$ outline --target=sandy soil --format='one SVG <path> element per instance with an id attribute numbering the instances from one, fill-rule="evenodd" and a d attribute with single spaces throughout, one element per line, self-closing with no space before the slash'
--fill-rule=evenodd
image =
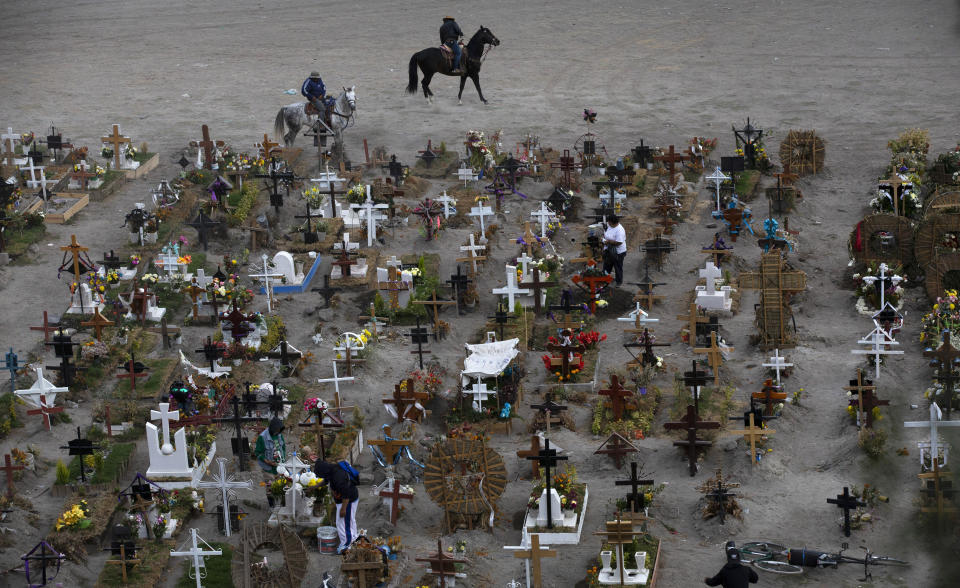
<path id="1" fill-rule="evenodd" d="M 802 344 L 787 355 L 797 366 L 787 388 L 807 390 L 802 408 L 788 407 L 762 467 L 751 470 L 738 440 L 727 434 L 708 453 L 697 478 L 689 479 L 684 459 L 659 428 L 641 444 L 646 470 L 668 485 L 651 514 L 663 543 L 660 587 L 691 587 L 723 565 L 722 542 L 761 539 L 834 550 L 843 539 L 836 509 L 824 503 L 845 485 L 871 483 L 891 497 L 871 526 L 855 532 L 849 543 L 914 561 L 909 570 L 876 571 L 874 585 L 921 586 L 948 585 L 935 571 L 945 556 L 931 552 L 935 540 L 917 531 L 915 433 L 904 433 L 900 421 L 926 418 L 917 404 L 930 371 L 918 355 L 917 321 L 929 304 L 919 288 L 910 291 L 901 343 L 907 355 L 893 360 L 880 378 L 881 394 L 892 401 L 881 426 L 889 429 L 888 456 L 871 462 L 858 450 L 841 389 L 859 362 L 848 352 L 870 323 L 855 313 L 847 282 L 846 240 L 887 160 L 886 141 L 908 126 L 930 128 L 933 154 L 957 143 L 955 70 L 960 59 L 958 8 L 951 2 L 670 2 L 641 7 L 619 2 L 489 2 L 449 6 L 469 36 L 483 23 L 503 41 L 483 65 L 482 83 L 491 105 L 483 106 L 470 86 L 458 107 L 455 80 L 434 79 L 435 104 L 404 95 L 408 55 L 435 42 L 442 9 L 422 0 L 401 3 L 112 1 L 58 2 L 10 0 L 2 4 L 0 121 L 16 130 L 43 133 L 52 122 L 94 151 L 112 122 L 162 155 L 161 168 L 80 214 L 69 226 L 52 226 L 31 264 L 6 268 L 0 275 L 0 333 L 22 355 L 39 349 L 33 325 L 44 308 L 58 314 L 67 304 L 66 285 L 55 278 L 61 246 L 73 232 L 96 255 L 125 242 L 122 216 L 162 178 L 174 176 L 182 150 L 206 122 L 215 137 L 245 151 L 271 127 L 277 108 L 296 99 L 283 94 L 312 69 L 320 69 L 329 88 L 357 85 L 360 119 L 345 137 L 349 155 L 362 160 L 361 139 L 386 147 L 408 163 L 429 138 L 457 146 L 467 129 L 503 130 L 506 147 L 532 132 L 553 148 L 569 148 L 584 129 L 579 114 L 585 106 L 599 111 L 598 132 L 611 155 L 624 153 L 642 137 L 651 145 L 683 144 L 693 135 L 721 137 L 718 155 L 733 151 L 731 127 L 749 116 L 767 130 L 773 148 L 790 128 L 815 128 L 828 142 L 826 172 L 800 182 L 806 198 L 790 219 L 802 242 L 792 262 L 808 274 L 808 290 L 794 306 Z M 564 430 L 553 435 L 590 486 L 591 498 L 581 545 L 566 548 L 544 568 L 544 586 L 574 586 L 598 551 L 599 540 L 591 535 L 611 513 L 619 471 L 591 454 L 601 440 Z M 669 301 L 655 310 L 660 341 L 677 341 L 680 313 L 705 259 L 698 251 L 712 236 L 708 193 L 701 188 L 696 213 L 676 231 L 677 248 L 658 275 Z M 523 507 L 531 482 L 513 480 L 499 506 L 508 517 L 492 533 L 463 531 L 473 558 L 464 586 L 502 586 L 521 575 L 522 565 L 500 548 L 520 540 L 509 519 Z M 346 398 L 365 408 L 368 436 L 386 419 L 379 399 L 412 365 L 403 343 L 381 344 Z M 27 475 L 18 488 L 40 512 L 37 518 L 14 512 L 12 545 L 0 551 L 0 568 L 7 569 L 51 527 L 65 500 L 51 498 L 52 467 L 39 476 Z M 759 387 L 765 355 L 749 344 L 756 294 L 743 294 L 741 313 L 723 322 L 723 333 L 736 350 L 724 371 L 742 403 Z M 725 525 L 699 521 L 695 486 L 718 466 L 740 483 L 745 519 Z M 397 526 L 410 556 L 427 551 L 440 527 L 440 512 L 418 485 L 418 495 Z M 35 443 L 49 460 L 72 434 L 66 425 L 47 435 L 33 418 L 0 444 L 0 451 Z M 447 344 L 431 346 L 435 357 L 451 365 L 462 357 L 459 342 L 475 332 L 496 302 L 488 293 L 475 314 L 456 320 Z M 461 228 L 427 244 L 413 229 L 389 238 L 381 253 L 446 252 L 468 234 Z M 803 579 L 762 576 L 762 585 L 859 586 L 860 570 L 851 567 L 807 573 Z M 308 349 L 314 318 L 297 319 L 317 301 L 307 294 L 281 303 L 295 345 Z M 65 586 L 89 586 L 106 558 L 96 551 L 86 566 L 68 564 L 60 578 Z M 527 183 L 528 202 L 511 201 L 500 223 L 513 228 L 551 188 Z M 529 470 L 513 456 L 527 436 L 493 439 L 514 480 Z M 485 273 L 486 291 L 502 282 L 502 263 L 518 253 L 502 238 Z M 364 495 L 358 521 L 373 534 L 393 533 L 372 499 Z M 658 383 L 669 389 L 671 372 L 689 365 L 690 348 L 677 342 L 664 354 L 671 369 Z M 616 323 L 599 325 L 612 337 L 602 352 L 604 366 L 624 362 Z M 354 327 L 357 308 L 349 301 L 326 315 L 328 329 Z M 639 235 L 631 235 L 626 281 L 640 278 Z M 745 267 L 754 268 L 760 250 L 741 240 L 735 251 Z M 537 353 L 530 352 L 528 390 L 543 382 Z M 336 559 L 314 555 L 310 571 L 336 570 Z M 207 540 L 218 539 L 212 517 L 194 521 Z M 182 349 L 194 349 L 207 330 L 187 329 Z M 242 249 L 240 239 L 211 245 L 211 255 Z M 580 431 L 589 428 L 589 406 L 572 410 Z M 412 586 L 414 565 L 409 561 L 394 586 Z M 89 422 L 89 401 L 71 412 L 76 423 Z M 312 365 L 306 377 L 328 376 L 325 360 Z M 453 258 L 444 254 L 441 276 L 455 271 Z M 329 356 L 329 341 L 312 350 L 321 359 Z M 892 448 L 909 446 L 911 457 L 895 457 Z M 144 444 L 133 467 L 146 469 Z M 645 206 L 633 201 L 630 213 L 646 216 Z M 23 576 L 9 575 L 0 582 L 19 586 Z M 423 429 L 435 433 L 443 424 L 434 418 Z M 578 225 L 570 225 L 565 235 L 580 237 Z M 171 565 L 170 586 L 182 569 Z"/>

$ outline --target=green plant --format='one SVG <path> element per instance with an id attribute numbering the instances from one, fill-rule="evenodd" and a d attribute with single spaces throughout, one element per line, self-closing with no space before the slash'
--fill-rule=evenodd
<path id="1" fill-rule="evenodd" d="M 228 197 L 228 201 L 235 206 L 229 216 L 229 221 L 232 226 L 237 226 L 245 221 L 256 203 L 259 191 L 255 182 L 246 182 L 243 187 L 233 191 Z"/>
<path id="2" fill-rule="evenodd" d="M 881 457 L 885 452 L 885 446 L 887 439 L 887 433 L 884 429 L 871 428 L 862 430 L 858 440 L 858 444 L 868 456 L 874 459 Z"/>
<path id="3" fill-rule="evenodd" d="M 58 459 L 56 466 L 56 484 L 61 485 L 65 485 L 70 483 L 71 479 L 70 471 L 67 466 L 62 459 Z"/>

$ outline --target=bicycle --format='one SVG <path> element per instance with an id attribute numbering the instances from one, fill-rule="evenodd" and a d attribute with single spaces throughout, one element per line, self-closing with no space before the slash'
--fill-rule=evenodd
<path id="1" fill-rule="evenodd" d="M 873 578 L 868 567 L 872 565 L 884 565 L 907 566 L 909 562 L 886 556 L 878 556 L 871 553 L 866 547 L 864 558 L 851 557 L 843 553 L 850 546 L 844 542 L 837 553 L 833 553 L 803 548 L 788 548 L 772 542 L 750 542 L 742 545 L 739 549 L 742 561 L 764 571 L 785 574 L 798 574 L 803 572 L 803 568 L 838 567 L 840 563 L 856 563 L 864 565 L 864 576 L 861 581 Z"/>

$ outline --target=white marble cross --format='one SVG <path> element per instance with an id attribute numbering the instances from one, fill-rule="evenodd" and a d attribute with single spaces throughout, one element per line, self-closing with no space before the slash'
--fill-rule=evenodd
<path id="1" fill-rule="evenodd" d="M 205 575 L 205 565 L 203 560 L 204 556 L 218 556 L 222 555 L 222 551 L 213 549 L 208 543 L 198 536 L 196 528 L 191 528 L 192 545 L 191 549 L 184 551 L 170 551 L 170 557 L 191 557 L 193 560 L 194 576 L 196 583 L 196 588 L 202 588 L 201 580 Z M 206 546 L 206 550 L 198 546 L 198 540 Z M 227 528 L 227 534 L 229 537 L 229 525 Z"/>
<path id="2" fill-rule="evenodd" d="M 0 135 L 0 139 L 4 143 L 8 143 L 8 151 L 11 155 L 5 163 L 7 165 L 20 165 L 26 162 L 28 158 L 19 159 L 14 155 L 15 141 L 21 140 L 20 134 L 14 133 L 12 127 L 8 127 L 7 133 Z"/>
<path id="3" fill-rule="evenodd" d="M 487 206 L 480 205 L 471 208 L 469 216 L 478 217 L 479 219 L 481 233 L 484 234 L 485 232 L 485 222 L 484 220 L 486 216 L 492 216 L 493 214 L 491 207 Z"/>
<path id="4" fill-rule="evenodd" d="M 776 376 L 776 382 L 777 386 L 781 386 L 781 371 L 793 366 L 794 364 L 786 362 L 786 358 L 783 356 L 779 356 L 779 349 L 775 349 L 775 355 L 769 358 L 769 363 L 761 363 L 762 367 L 767 367 L 775 370 Z"/>
<path id="5" fill-rule="evenodd" d="M 38 408 L 41 406 L 40 401 L 41 396 L 46 398 L 47 406 L 52 406 L 55 402 L 57 393 L 67 392 L 69 388 L 63 387 L 56 387 L 49 381 L 43 377 L 43 367 L 36 367 L 37 379 L 33 385 L 28 389 L 15 390 L 15 395 L 21 398 L 31 406 Z"/>
<path id="6" fill-rule="evenodd" d="M 528 295 L 532 292 L 528 289 L 522 289 L 517 287 L 517 279 L 516 266 L 506 265 L 506 272 L 507 286 L 493 289 L 492 293 L 500 295 L 508 295 L 508 311 L 512 312 L 515 307 L 515 295 Z"/>
<path id="7" fill-rule="evenodd" d="M 942 413 L 936 402 L 931 402 L 929 409 L 930 417 L 929 421 L 908 421 L 904 422 L 904 427 L 909 428 L 929 428 L 930 436 L 929 444 L 924 443 L 923 445 L 918 444 L 921 448 L 921 452 L 929 446 L 931 461 L 938 458 L 940 442 L 938 436 L 938 427 L 960 427 L 960 421 L 942 421 Z M 921 464 L 923 462 L 923 457 L 921 453 Z"/>
<path id="8" fill-rule="evenodd" d="M 713 262 L 707 262 L 704 269 L 699 271 L 699 276 L 706 279 L 706 291 L 708 294 L 712 294 L 716 292 L 716 280 L 722 276 L 722 271 L 715 266 Z"/>
<path id="9" fill-rule="evenodd" d="M 434 200 L 437 202 L 440 202 L 443 206 L 443 210 L 444 218 L 448 219 L 452 211 L 455 215 L 456 211 L 455 208 L 452 207 L 456 205 L 456 200 L 447 194 L 446 190 L 444 190 L 442 195 Z"/>
<path id="10" fill-rule="evenodd" d="M 174 275 L 179 272 L 178 257 L 177 255 L 169 253 L 162 253 L 159 257 L 160 264 L 168 279 L 172 279 Z"/>
<path id="11" fill-rule="evenodd" d="M 875 360 L 875 378 L 879 378 L 880 370 L 881 357 L 885 355 L 902 355 L 905 351 L 899 350 L 887 349 L 887 346 L 900 345 L 897 341 L 892 340 L 884 330 L 878 326 L 865 337 L 857 342 L 861 345 L 870 345 L 871 349 L 859 349 L 851 350 L 852 354 L 873 355 Z"/>
<path id="12" fill-rule="evenodd" d="M 215 488 L 220 490 L 223 509 L 224 528 L 226 536 L 231 536 L 230 526 L 229 503 L 229 497 L 230 493 L 239 488 L 252 489 L 252 482 L 249 480 L 244 481 L 236 480 L 233 474 L 227 474 L 225 466 L 228 460 L 222 457 L 217 458 L 218 472 L 211 474 L 213 481 L 199 481 L 196 485 L 197 488 Z"/>
<path id="13" fill-rule="evenodd" d="M 718 212 L 721 208 L 720 199 L 720 189 L 723 182 L 731 179 L 731 177 L 724 174 L 718 165 L 713 173 L 705 178 L 706 180 L 714 182 L 716 194 L 716 209 Z"/>
<path id="14" fill-rule="evenodd" d="M 344 377 L 338 377 L 337 366 L 336 361 L 333 361 L 333 378 L 325 378 L 317 379 L 317 383 L 333 383 L 335 388 L 335 392 L 338 399 L 340 394 L 339 383 L 342 382 L 352 382 L 356 379 L 352 376 Z"/>
<path id="15" fill-rule="evenodd" d="M 28 157 L 26 164 L 27 165 L 21 166 L 20 170 L 29 172 L 29 177 L 26 181 L 26 185 L 31 188 L 37 188 L 39 181 L 39 174 L 44 170 L 43 166 L 36 167 L 32 159 Z"/>
<path id="16" fill-rule="evenodd" d="M 179 420 L 179 410 L 169 411 L 169 403 L 159 403 L 160 410 L 150 410 L 150 421 L 160 419 L 162 424 L 163 440 L 162 444 L 160 448 L 162 453 L 166 455 L 172 454 L 174 450 L 171 440 L 169 424 L 171 420 L 175 421 Z"/>
<path id="17" fill-rule="evenodd" d="M 320 173 L 318 178 L 311 178 L 310 182 L 318 184 L 318 188 L 323 191 L 328 189 L 329 191 L 330 183 L 337 184 L 347 181 L 343 178 L 338 177 L 336 172 L 331 172 L 328 165 L 326 171 Z"/>
<path id="18" fill-rule="evenodd" d="M 262 265 L 257 269 L 257 273 L 249 274 L 248 277 L 263 281 L 267 293 L 268 313 L 272 313 L 273 283 L 283 277 L 283 274 L 271 269 L 271 265 L 266 254 L 262 254 Z"/>
<path id="19" fill-rule="evenodd" d="M 367 228 L 367 247 L 373 247 L 373 242 L 376 238 L 377 226 L 377 221 L 385 220 L 386 216 L 379 211 L 390 207 L 386 204 L 375 204 L 371 197 L 370 185 L 366 185 L 366 200 L 361 204 L 351 204 L 350 208 L 358 213 L 360 217 L 366 220 Z"/>
<path id="20" fill-rule="evenodd" d="M 535 261 L 535 258 L 528 256 L 524 251 L 523 255 L 517 258 L 518 263 L 520 263 L 523 276 L 528 276 L 528 263 Z"/>
<path id="21" fill-rule="evenodd" d="M 659 319 L 650 318 L 647 312 L 643 310 L 639 302 L 635 302 L 635 309 L 631 310 L 628 314 L 622 317 L 618 317 L 616 321 L 635 323 L 654 323 L 659 322 Z"/>
<path id="22" fill-rule="evenodd" d="M 464 183 L 464 187 L 466 187 L 468 182 L 475 181 L 478 179 L 478 174 L 474 172 L 472 168 L 468 165 L 464 164 L 463 166 L 458 169 L 458 180 L 463 181 Z"/>
<path id="23" fill-rule="evenodd" d="M 531 212 L 530 215 L 535 218 L 537 222 L 539 222 L 541 230 L 540 235 L 541 238 L 546 238 L 547 226 L 548 224 L 557 218 L 554 212 L 549 208 L 545 202 L 541 201 L 539 209 Z"/>
<path id="24" fill-rule="evenodd" d="M 46 177 L 43 168 L 40 168 L 40 179 L 35 183 L 40 187 L 41 191 L 41 197 L 45 202 L 48 198 L 49 193 L 47 186 L 50 185 L 56 185 L 59 181 Z"/>
<path id="25" fill-rule="evenodd" d="M 359 249 L 359 243 L 350 241 L 350 237 L 349 232 L 343 232 L 343 241 L 334 243 L 333 248 L 336 250 L 341 250 L 345 247 L 347 252 L 348 251 Z"/>
<path id="26" fill-rule="evenodd" d="M 866 275 L 862 278 L 865 283 L 872 286 L 878 280 L 881 282 L 880 287 L 880 302 L 879 306 L 882 311 L 886 304 L 885 298 L 886 282 L 889 281 L 894 286 L 898 285 L 903 279 L 900 275 L 887 276 L 886 273 L 890 268 L 885 263 L 881 263 L 879 266 L 877 275 Z"/>

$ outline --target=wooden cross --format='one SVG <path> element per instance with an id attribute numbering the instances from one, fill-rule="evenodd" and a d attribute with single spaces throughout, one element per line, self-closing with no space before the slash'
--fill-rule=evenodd
<path id="1" fill-rule="evenodd" d="M 418 315 L 415 329 L 414 327 L 407 335 L 407 336 L 411 337 L 411 343 L 417 345 L 417 351 L 411 351 L 410 354 L 417 354 L 419 359 L 419 366 L 422 371 L 423 367 L 423 355 L 432 353 L 428 350 L 423 350 L 423 344 L 427 342 L 427 333 L 426 328 L 420 326 L 420 321 Z"/>
<path id="2" fill-rule="evenodd" d="M 569 190 L 572 185 L 571 174 L 573 170 L 580 166 L 570 154 L 570 149 L 565 149 L 562 155 L 557 162 L 551 162 L 551 168 L 560 170 L 563 177 L 561 187 Z"/>
<path id="3" fill-rule="evenodd" d="M 921 505 L 920 512 L 936 512 L 941 517 L 945 514 L 955 513 L 959 510 L 954 506 L 949 506 L 945 504 L 945 499 L 950 500 L 955 496 L 955 491 L 952 487 L 952 481 L 948 480 L 942 481 L 942 473 L 937 459 L 932 459 L 933 467 L 931 471 L 918 474 L 918 478 L 925 482 L 926 488 L 922 491 L 927 499 L 932 497 L 936 501 L 936 506 L 925 506 Z M 927 480 L 933 480 L 932 488 Z"/>
<path id="4" fill-rule="evenodd" d="M 79 324 L 84 327 L 94 327 L 95 337 L 97 341 L 102 341 L 102 329 L 111 326 L 115 323 L 103 316 L 100 312 L 99 307 L 94 307 L 94 313 L 90 320 L 82 322 Z"/>
<path id="5" fill-rule="evenodd" d="M 750 443 L 750 458 L 753 467 L 757 464 L 756 453 L 756 442 L 765 440 L 767 435 L 775 433 L 775 430 L 763 428 L 755 425 L 754 416 L 754 412 L 748 413 L 749 425 L 743 430 L 732 430 L 731 433 L 741 435 Z"/>
<path id="6" fill-rule="evenodd" d="M 608 438 L 593 454 L 604 454 L 608 455 L 613 459 L 617 469 L 621 469 L 623 464 L 623 460 L 626 455 L 630 453 L 638 452 L 637 446 L 635 446 L 621 434 L 615 431 Z"/>
<path id="7" fill-rule="evenodd" d="M 689 313 L 685 315 L 677 315 L 676 319 L 685 321 L 687 324 L 687 328 L 689 335 L 688 342 L 692 348 L 696 345 L 697 324 L 706 323 L 710 320 L 704 313 L 700 312 L 695 302 L 691 302 L 690 305 Z"/>
<path id="8" fill-rule="evenodd" d="M 28 330 L 43 331 L 44 335 L 44 341 L 45 343 L 49 342 L 49 334 L 55 332 L 61 328 L 59 321 L 51 323 L 48 319 L 48 315 L 47 311 L 43 311 L 43 321 L 42 326 L 30 326 Z"/>
<path id="9" fill-rule="evenodd" d="M 336 363 L 345 365 L 346 369 L 346 373 L 348 377 L 352 376 L 352 368 L 354 364 L 364 363 L 365 360 L 353 356 L 353 350 L 348 339 L 344 342 L 344 357 L 338 357 L 334 360 Z"/>
<path id="10" fill-rule="evenodd" d="M 674 177 L 675 173 L 675 166 L 676 162 L 681 162 L 689 160 L 690 156 L 683 155 L 675 152 L 674 145 L 670 145 L 668 152 L 661 156 L 655 156 L 653 159 L 662 163 L 665 163 L 669 171 L 670 183 L 671 185 L 675 185 Z"/>
<path id="11" fill-rule="evenodd" d="M 626 497 L 627 503 L 630 504 L 633 514 L 637 514 L 646 507 L 646 501 L 644 493 L 637 488 L 642 485 L 654 485 L 654 479 L 639 479 L 638 466 L 636 460 L 631 463 L 631 475 L 629 480 L 617 480 L 614 482 L 615 486 L 631 486 L 631 491 Z"/>
<path id="12" fill-rule="evenodd" d="M 46 396 L 42 393 L 39 398 L 39 407 L 36 409 L 26 411 L 28 415 L 42 415 L 44 425 L 47 431 L 51 430 L 50 414 L 62 413 L 65 409 L 61 406 L 48 406 L 46 400 Z"/>
<path id="13" fill-rule="evenodd" d="M 305 421 L 297 424 L 298 426 L 306 428 L 312 428 L 317 438 L 320 451 L 319 455 L 321 460 L 325 460 L 326 456 L 324 438 L 327 433 L 334 432 L 344 427 L 345 423 L 340 419 L 326 410 L 322 410 L 318 407 L 310 411 Z M 331 422 L 327 423 L 323 422 L 325 417 L 329 418 Z"/>
<path id="14" fill-rule="evenodd" d="M 579 343 L 574 343 L 572 339 L 569 344 L 562 344 L 548 343 L 546 347 L 549 351 L 560 353 L 560 358 L 554 357 L 551 358 L 551 366 L 555 366 L 559 365 L 561 369 L 561 376 L 565 379 L 570 376 L 570 366 L 571 356 L 575 353 L 583 354 L 586 350 L 585 346 Z"/>
<path id="15" fill-rule="evenodd" d="M 124 144 L 131 143 L 130 138 L 120 135 L 118 123 L 113 125 L 112 135 L 101 137 L 101 141 L 104 143 L 109 143 L 113 145 L 115 165 L 115 169 L 121 169 L 120 157 L 121 153 L 121 146 Z"/>
<path id="16" fill-rule="evenodd" d="M 539 541 L 539 534 L 532 534 L 530 537 L 531 544 L 529 549 L 513 551 L 514 557 L 526 560 L 530 560 L 532 571 L 532 584 L 533 588 L 542 588 L 541 558 L 552 558 L 557 556 L 557 551 L 546 548 L 541 549 Z"/>
<path id="17" fill-rule="evenodd" d="M 592 534 L 604 537 L 606 542 L 611 544 L 616 545 L 617 557 L 617 566 L 619 570 L 620 582 L 621 586 L 625 585 L 626 564 L 623 551 L 624 545 L 631 544 L 635 536 L 642 533 L 633 531 L 633 521 L 626 521 L 622 520 L 619 513 L 616 513 L 617 520 L 613 521 L 607 521 L 605 525 L 606 531 L 596 531 Z"/>
<path id="18" fill-rule="evenodd" d="M 866 386 L 857 392 L 857 399 L 849 399 L 849 405 L 856 408 L 858 415 L 858 424 L 861 428 L 872 429 L 873 421 L 873 408 L 881 406 L 885 406 L 889 405 L 889 400 L 881 400 L 875 394 L 876 386 Z"/>
<path id="19" fill-rule="evenodd" d="M 456 571 L 455 564 L 465 564 L 468 560 L 452 556 L 446 555 L 442 549 L 441 538 L 437 538 L 437 552 L 427 557 L 419 558 L 415 558 L 415 561 L 422 562 L 426 562 L 430 564 L 430 574 L 438 576 L 440 588 L 446 588 L 446 577 L 455 577 L 459 574 Z M 358 586 L 366 586 L 361 581 Z M 343 564 L 340 568 L 343 569 Z"/>
<path id="20" fill-rule="evenodd" d="M 436 290 L 434 289 L 431 300 L 415 300 L 414 304 L 420 305 L 426 307 L 431 308 L 433 313 L 433 321 L 435 330 L 439 333 L 441 333 L 439 314 L 440 308 L 446 306 L 456 306 L 457 302 L 455 300 L 449 301 L 438 299 Z"/>
<path id="21" fill-rule="evenodd" d="M 901 187 L 906 184 L 910 184 L 910 182 L 904 181 L 900 178 L 898 174 L 893 173 L 890 178 L 879 180 L 879 183 L 889 185 L 891 189 L 892 194 L 891 194 L 894 213 L 897 216 L 901 215 L 901 208 L 902 204 L 901 195 Z M 903 212 L 905 215 L 905 208 Z"/>
<path id="22" fill-rule="evenodd" d="M 850 494 L 849 489 L 846 485 L 843 489 L 843 493 L 838 495 L 833 499 L 828 498 L 826 502 L 836 505 L 844 511 L 844 536 L 850 537 L 850 511 L 866 504 Z"/>
<path id="23" fill-rule="evenodd" d="M 954 367 L 960 357 L 960 351 L 952 346 L 951 339 L 951 333 L 948 329 L 941 332 L 942 344 L 937 349 L 923 352 L 924 357 L 931 357 L 938 365 L 936 378 L 943 387 L 946 401 L 937 404 L 943 404 L 943 411 L 949 421 L 955 393 L 955 385 L 957 378 Z"/>
<path id="24" fill-rule="evenodd" d="M 136 382 L 137 378 L 146 378 L 150 376 L 146 372 L 148 368 L 136 361 L 132 349 L 129 361 L 119 367 L 126 369 L 126 373 L 117 375 L 116 378 L 121 379 L 129 379 L 130 387 L 131 392 L 136 392 Z"/>
<path id="25" fill-rule="evenodd" d="M 708 365 L 712 368 L 714 379 L 714 386 L 719 388 L 720 378 L 719 371 L 723 363 L 722 349 L 718 346 L 716 331 L 710 332 L 710 339 L 711 343 L 709 347 L 705 348 L 694 348 L 693 352 L 699 354 L 707 354 L 708 358 Z M 731 347 L 728 347 L 727 350 L 735 350 Z"/>
<path id="26" fill-rule="evenodd" d="M 377 495 L 383 498 L 388 498 L 391 500 L 390 517 L 391 524 L 395 526 L 399 514 L 400 506 L 399 501 L 402 499 L 408 500 L 412 502 L 414 495 L 402 491 L 400 482 L 395 478 L 392 477 L 391 490 L 381 490 Z"/>
<path id="27" fill-rule="evenodd" d="M 558 404 L 552 400 L 552 395 L 548 393 L 544 402 L 540 404 L 530 405 L 532 409 L 540 411 L 544 416 L 545 423 L 548 436 L 550 432 L 551 422 L 555 419 L 558 424 L 562 423 L 561 418 L 558 414 L 568 408 L 567 406 Z"/>
<path id="28" fill-rule="evenodd" d="M 190 296 L 192 303 L 192 317 L 194 321 L 197 321 L 199 317 L 199 309 L 198 298 L 207 291 L 198 285 L 195 277 L 192 282 L 181 291 L 186 293 Z"/>
<path id="29" fill-rule="evenodd" d="M 395 385 L 395 389 L 392 397 L 383 399 L 383 405 L 392 404 L 397 414 L 397 422 L 403 422 L 407 411 L 418 402 L 429 400 L 429 394 L 415 391 L 414 381 L 409 378 Z"/>
<path id="30" fill-rule="evenodd" d="M 388 426 L 384 426 L 383 431 L 385 437 L 389 437 L 389 439 L 372 439 L 367 441 L 368 445 L 377 447 L 382 454 L 388 466 L 393 464 L 398 454 L 402 451 L 404 447 L 409 447 L 413 442 L 408 439 L 400 439 L 392 438 L 391 433 L 391 428 Z"/>
<path id="31" fill-rule="evenodd" d="M 147 331 L 160 334 L 163 342 L 164 348 L 169 349 L 171 348 L 171 335 L 175 336 L 179 336 L 181 332 L 180 327 L 169 327 L 167 322 L 166 315 L 160 318 L 160 327 L 151 327 L 146 329 Z"/>
<path id="32" fill-rule="evenodd" d="M 664 424 L 665 430 L 684 430 L 688 433 L 686 440 L 674 441 L 673 446 L 687 447 L 689 469 L 691 477 L 695 475 L 697 470 L 697 465 L 696 460 L 698 447 L 708 447 L 712 445 L 712 442 L 697 438 L 698 429 L 718 429 L 721 423 L 714 421 L 702 421 L 698 420 L 697 410 L 694 405 L 688 405 L 686 415 L 681 421 L 675 422 L 669 422 Z"/>
<path id="33" fill-rule="evenodd" d="M 127 584 L 127 564 L 131 563 L 136 564 L 141 563 L 141 559 L 133 557 L 127 558 L 125 550 L 126 546 L 126 542 L 122 541 L 119 541 L 120 553 L 120 560 L 106 560 L 105 564 L 120 565 L 121 567 L 121 575 L 123 584 Z"/>
<path id="34" fill-rule="evenodd" d="M 715 479 L 708 480 L 701 488 L 707 498 L 715 502 L 717 507 L 717 514 L 720 520 L 721 525 L 725 524 L 725 520 L 727 504 L 727 500 L 737 495 L 728 491 L 731 489 L 739 487 L 740 483 L 731 483 L 726 481 L 723 476 L 722 470 L 718 467 Z"/>
<path id="35" fill-rule="evenodd" d="M 597 298 L 596 294 L 601 290 L 613 282 L 614 278 L 612 275 L 601 275 L 603 276 L 591 275 L 583 276 L 579 274 L 575 274 L 572 278 L 572 282 L 586 291 L 589 291 L 590 297 L 589 305 L 592 313 L 596 314 L 596 304 Z M 586 288 L 583 286 L 580 284 L 586 284 Z"/>
<path id="36" fill-rule="evenodd" d="M 598 394 L 609 398 L 608 403 L 613 413 L 614 421 L 618 421 L 622 420 L 624 410 L 627 406 L 626 399 L 632 398 L 633 394 L 629 389 L 624 388 L 621 384 L 617 375 L 614 374 L 610 376 L 610 384 L 609 388 L 599 390 Z"/>
<path id="37" fill-rule="evenodd" d="M 644 278 L 639 282 L 633 284 L 639 286 L 640 290 L 634 295 L 633 301 L 642 303 L 643 307 L 649 310 L 653 310 L 653 305 L 658 301 L 664 299 L 664 296 L 654 294 L 655 287 L 661 285 L 665 285 L 665 283 L 656 283 L 649 275 L 649 267 L 645 260 L 644 264 L 645 272 Z"/>
<path id="38" fill-rule="evenodd" d="M 787 394 L 783 392 L 781 387 L 774 384 L 772 379 L 766 379 L 761 392 L 754 392 L 751 397 L 754 400 L 759 400 L 764 402 L 765 406 L 764 416 L 770 417 L 775 415 L 774 403 L 787 400 Z"/>
<path id="39" fill-rule="evenodd" d="M 382 574 L 383 565 L 379 559 L 376 561 L 346 563 L 342 563 L 339 568 L 345 572 L 352 572 L 356 574 L 357 579 L 356 586 L 368 586 L 372 584 L 367 579 L 367 572 L 374 574 L 374 579 L 379 580 Z"/>
<path id="40" fill-rule="evenodd" d="M 5 472 L 7 481 L 7 494 L 8 499 L 12 499 L 14 495 L 13 475 L 15 470 L 23 470 L 25 466 L 19 465 L 12 465 L 10 454 L 5 454 L 4 459 L 5 465 L 0 468 Z"/>
<path id="41" fill-rule="evenodd" d="M 262 155 L 265 160 L 271 158 L 274 154 L 274 150 L 279 147 L 279 143 L 274 142 L 270 141 L 268 134 L 264 133 L 262 142 L 259 145 Z"/>
<path id="42" fill-rule="evenodd" d="M 220 147 L 224 145 L 224 141 L 211 141 L 208 127 L 205 123 L 202 127 L 202 134 L 203 140 L 198 142 L 194 142 L 195 146 L 202 149 L 204 154 L 203 167 L 207 169 L 213 169 L 214 149 L 216 147 Z"/>
<path id="43" fill-rule="evenodd" d="M 542 291 L 546 288 L 557 286 L 557 281 L 541 281 L 539 267 L 535 266 L 532 271 L 533 275 L 532 280 L 527 282 L 522 282 L 518 285 L 522 288 L 529 288 L 533 290 L 534 302 L 534 310 L 535 314 L 540 314 L 542 307 Z"/>
<path id="44" fill-rule="evenodd" d="M 539 435 L 533 434 L 535 435 L 531 435 L 530 449 L 516 451 L 517 457 L 521 459 L 528 459 L 539 454 L 541 448 Z M 534 480 L 539 476 L 539 464 L 535 461 L 531 461 L 532 474 L 531 475 Z"/>
<path id="45" fill-rule="evenodd" d="M 88 180 L 96 177 L 96 174 L 89 172 L 85 160 L 75 166 L 79 169 L 72 171 L 70 175 L 71 179 L 78 180 L 80 185 L 80 190 L 87 190 Z"/>
<path id="46" fill-rule="evenodd" d="M 68 252 L 73 256 L 73 266 L 74 280 L 79 284 L 81 280 L 81 275 L 80 266 L 82 261 L 81 254 L 89 250 L 89 248 L 80 246 L 76 239 L 76 235 L 71 234 L 71 245 L 59 247 L 61 251 Z"/>

